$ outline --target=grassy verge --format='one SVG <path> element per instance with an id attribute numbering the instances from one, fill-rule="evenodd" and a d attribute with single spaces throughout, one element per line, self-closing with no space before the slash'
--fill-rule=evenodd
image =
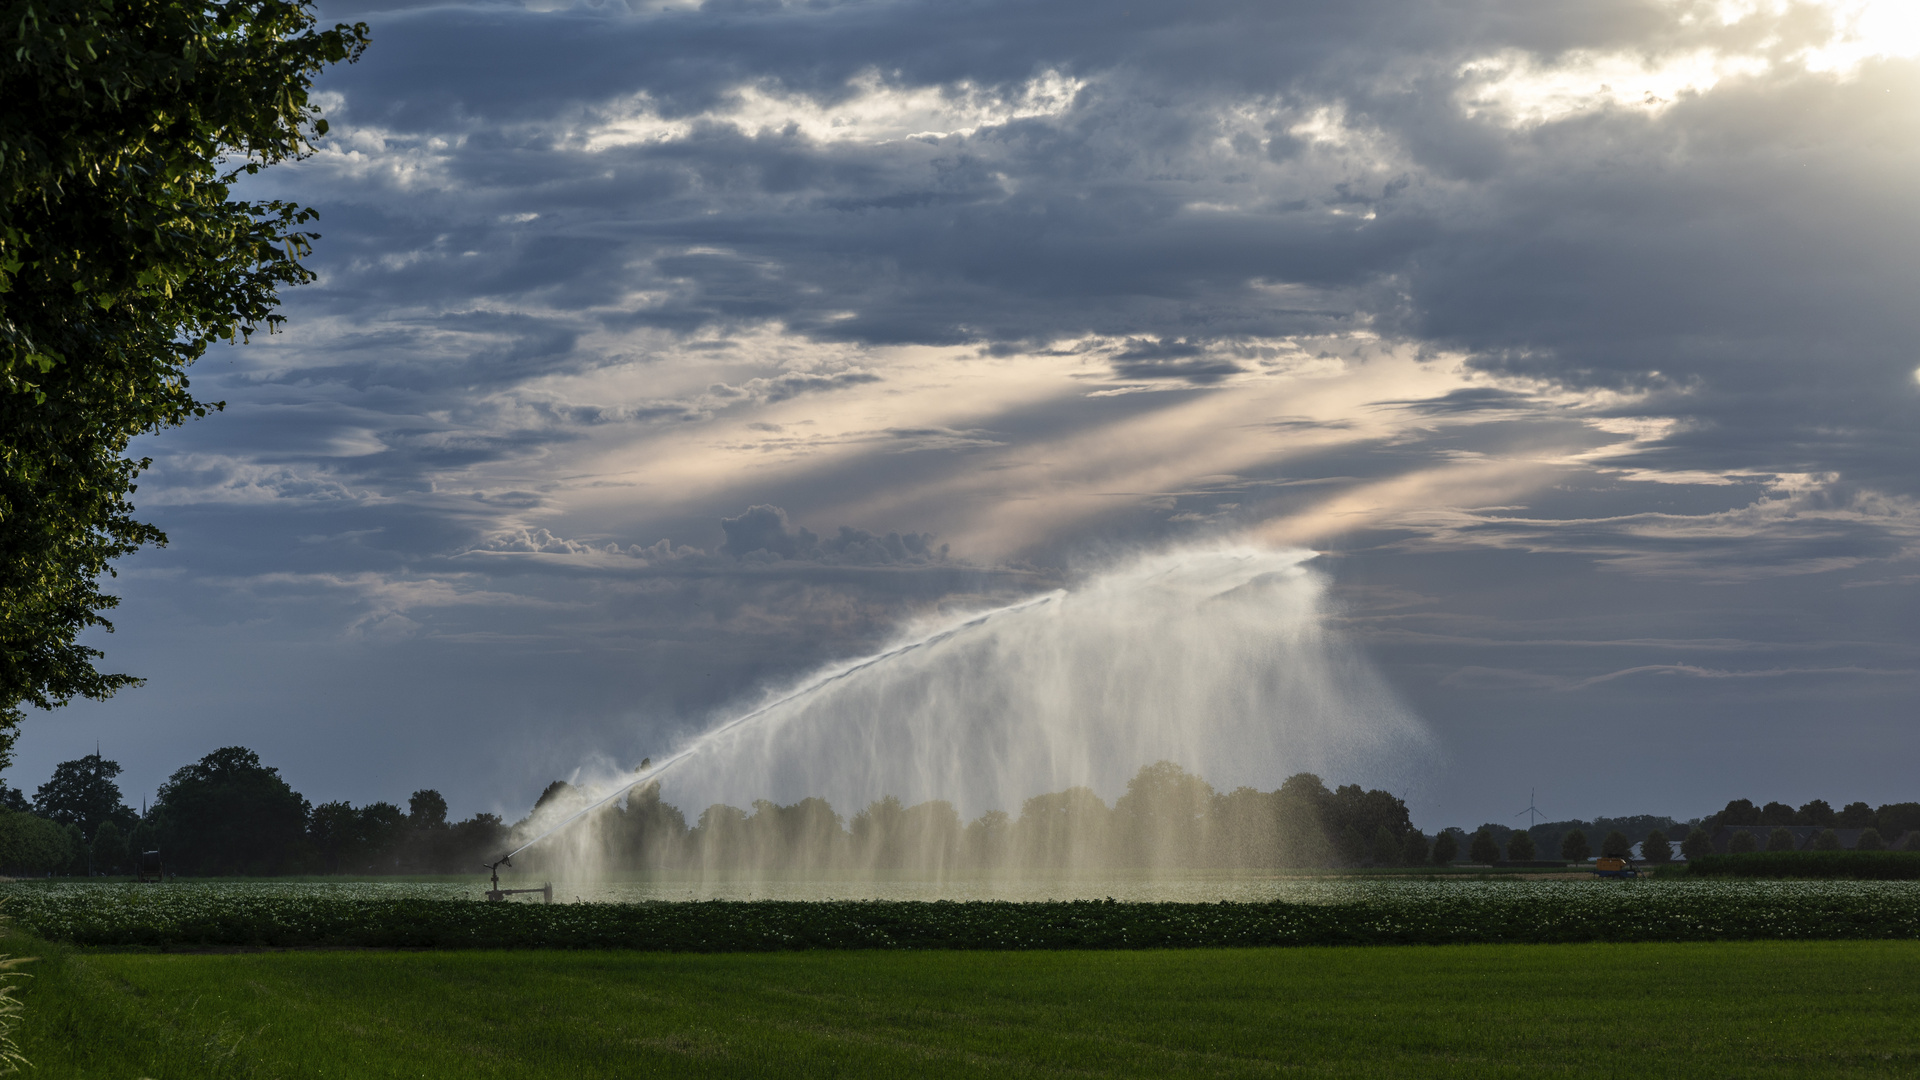
<path id="1" fill-rule="evenodd" d="M 850 952 L 768 954 L 320 952 L 187 955 L 52 953 L 29 992 L 24 1047 L 40 1078 L 337 1077 L 862 1077 L 1603 1076 L 1878 1077 L 1920 1073 L 1920 944 L 1906 942 L 1756 943 L 1030 953 Z"/>

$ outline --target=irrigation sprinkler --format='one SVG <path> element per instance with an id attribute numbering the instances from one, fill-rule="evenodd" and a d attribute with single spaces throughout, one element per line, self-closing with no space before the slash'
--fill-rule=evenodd
<path id="1" fill-rule="evenodd" d="M 511 867 L 510 856 L 504 856 L 495 862 L 481 864 L 490 870 L 491 886 L 485 895 L 489 902 L 503 902 L 509 895 L 538 893 L 542 894 L 547 905 L 552 903 L 553 889 L 550 881 L 539 888 L 505 889 L 500 888 L 497 870 L 503 864 Z"/>

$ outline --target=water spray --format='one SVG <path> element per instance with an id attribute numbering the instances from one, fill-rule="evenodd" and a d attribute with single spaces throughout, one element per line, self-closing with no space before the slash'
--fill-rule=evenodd
<path id="1" fill-rule="evenodd" d="M 643 782 L 656 783 L 663 772 L 705 749 L 720 737 L 766 716 L 781 708 L 874 666 L 936 644 L 1001 617 L 1055 602 L 1066 596 L 1066 590 L 1055 591 L 982 613 L 837 669 L 829 670 L 781 697 L 719 725 L 654 767 L 649 757 L 628 775 L 633 778 L 616 786 L 612 792 L 584 806 L 487 866 L 495 874 L 489 899 L 499 899 L 512 892 L 538 892 L 543 890 L 499 890 L 496 866 L 511 865 L 510 859 L 626 794 Z M 551 885 L 545 888 L 550 900 Z"/>
<path id="2" fill-rule="evenodd" d="M 952 800 L 962 819 L 991 808 L 1017 807 L 1035 793 L 1077 786 L 1112 792 L 1145 764 L 1165 760 L 1226 785 L 1266 786 L 1293 772 L 1393 769 L 1429 744 L 1424 727 L 1330 620 L 1326 576 L 1309 571 L 1312 551 L 1230 543 L 1149 552 L 1089 574 L 1074 586 L 946 622 L 868 656 L 821 668 L 689 741 L 661 761 L 614 774 L 612 791 L 584 798 L 499 860 L 499 865 L 671 773 L 676 784 L 717 798 L 735 791 L 777 797 L 783 787 L 833 801 L 869 799 L 884 790 L 903 799 Z"/>

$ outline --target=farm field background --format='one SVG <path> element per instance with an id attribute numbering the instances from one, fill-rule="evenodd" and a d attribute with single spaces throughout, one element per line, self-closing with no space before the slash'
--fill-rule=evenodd
<path id="1" fill-rule="evenodd" d="M 300 952 L 177 955 L 78 952 L 17 939 L 9 947 L 45 950 L 23 995 L 28 1010 L 22 1047 L 42 1078 L 335 1077 L 842 1077 L 1629 1076 L 1849 1077 L 1908 1076 L 1920 1071 L 1920 942 L 1785 942 L 992 953 L 844 951 L 711 955 L 608 951 Z"/>

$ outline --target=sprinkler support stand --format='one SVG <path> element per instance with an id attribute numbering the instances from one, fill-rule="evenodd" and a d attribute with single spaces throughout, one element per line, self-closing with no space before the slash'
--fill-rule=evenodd
<path id="1" fill-rule="evenodd" d="M 552 886 L 550 882 L 539 888 L 507 889 L 500 888 L 497 869 L 502 864 L 511 867 L 510 856 L 504 856 L 495 862 L 480 864 L 490 870 L 490 887 L 485 894 L 487 900 L 491 902 L 503 902 L 508 895 L 535 893 L 542 893 L 546 904 L 552 904 Z"/>

